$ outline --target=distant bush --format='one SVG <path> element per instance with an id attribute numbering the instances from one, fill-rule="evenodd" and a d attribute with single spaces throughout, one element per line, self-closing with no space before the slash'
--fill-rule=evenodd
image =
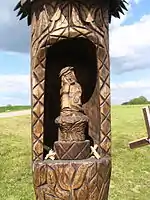
<path id="1" fill-rule="evenodd" d="M 10 104 L 6 105 L 6 107 L 13 107 L 11 106 L 13 105 Z"/>
<path id="2" fill-rule="evenodd" d="M 25 105 L 14 106 L 10 104 L 9 105 L 0 107 L 0 114 L 2 112 L 15 111 L 23 110 L 27 109 L 31 109 L 31 106 L 25 106 L 27 105 L 23 106 Z"/>
<path id="3" fill-rule="evenodd" d="M 150 103 L 150 101 L 148 101 L 146 97 L 142 96 L 132 99 L 128 102 L 121 103 L 123 104 L 121 105 L 135 105 L 148 104 Z"/>
<path id="4" fill-rule="evenodd" d="M 121 104 L 123 105 L 128 105 L 129 102 L 125 102 L 123 103 Z"/>

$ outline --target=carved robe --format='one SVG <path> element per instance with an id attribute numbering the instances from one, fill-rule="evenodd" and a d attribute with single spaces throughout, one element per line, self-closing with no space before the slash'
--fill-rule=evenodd
<path id="1" fill-rule="evenodd" d="M 71 83 L 73 84 L 67 84 L 67 83 L 62 86 L 61 91 L 61 110 L 68 109 L 68 110 L 79 111 L 83 108 L 80 107 L 82 106 L 81 101 L 82 90 L 80 84 L 76 82 Z"/>

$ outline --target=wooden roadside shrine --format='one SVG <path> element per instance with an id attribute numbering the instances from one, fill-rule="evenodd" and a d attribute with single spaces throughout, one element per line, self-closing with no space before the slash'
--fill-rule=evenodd
<path id="1" fill-rule="evenodd" d="M 109 25 L 112 16 L 120 18 L 120 14 L 126 9 L 124 0 L 21 0 L 14 9 L 18 11 L 21 20 L 27 16 L 28 25 L 31 25 L 31 80 L 32 84 L 31 88 L 32 96 L 32 142 L 33 164 L 33 177 L 36 196 L 36 200 L 107 200 L 109 189 L 111 170 L 111 138 L 110 83 L 109 41 Z"/>
<path id="2" fill-rule="evenodd" d="M 146 127 L 147 131 L 147 134 L 148 136 L 144 138 L 134 141 L 130 142 L 129 145 L 131 149 L 138 148 L 146 145 L 150 145 L 150 106 L 146 106 L 148 107 L 143 108 L 143 113 Z"/>

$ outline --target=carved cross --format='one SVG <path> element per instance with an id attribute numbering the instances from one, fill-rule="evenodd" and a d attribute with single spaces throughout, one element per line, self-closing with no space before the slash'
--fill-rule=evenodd
<path id="1" fill-rule="evenodd" d="M 149 137 L 145 138 L 131 142 L 129 144 L 130 148 L 132 149 L 140 147 L 147 145 L 149 145 L 150 143 L 150 106 L 143 108 L 143 113 L 145 121 L 145 123 L 147 131 L 148 136 Z"/>

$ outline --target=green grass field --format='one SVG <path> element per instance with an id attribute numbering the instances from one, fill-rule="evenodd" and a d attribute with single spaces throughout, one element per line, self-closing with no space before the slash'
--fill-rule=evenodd
<path id="1" fill-rule="evenodd" d="M 4 106 L 0 107 L 0 113 L 5 112 L 16 111 L 29 109 L 32 107 L 30 106 L 22 106 L 24 105 L 20 106 L 11 106 L 7 105 L 9 106 Z"/>
<path id="2" fill-rule="evenodd" d="M 150 192 L 149 188 L 150 182 L 150 146 L 148 146 L 134 150 L 130 150 L 128 147 L 128 143 L 133 140 L 146 136 L 146 131 L 144 122 L 142 112 L 141 110 L 142 106 L 113 106 L 112 109 L 112 152 L 113 166 L 109 200 L 149 200 L 150 196 Z M 16 117 L 4 119 L 0 119 L 0 189 L 0 199 L 5 200 L 34 200 L 34 194 L 32 182 L 31 163 L 31 150 L 30 127 L 30 116 L 24 116 L 20 117 Z"/>

